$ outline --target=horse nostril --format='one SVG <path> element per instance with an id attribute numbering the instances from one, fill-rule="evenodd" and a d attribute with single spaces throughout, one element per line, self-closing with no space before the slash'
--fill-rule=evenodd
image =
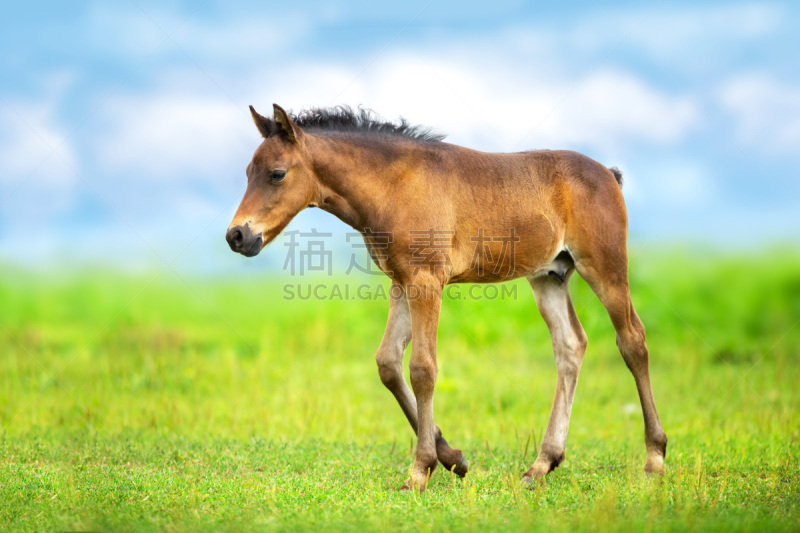
<path id="1" fill-rule="evenodd" d="M 243 243 L 244 239 L 244 235 L 241 229 L 237 225 L 237 227 L 231 229 L 227 232 L 226 239 L 232 249 L 240 248 Z"/>

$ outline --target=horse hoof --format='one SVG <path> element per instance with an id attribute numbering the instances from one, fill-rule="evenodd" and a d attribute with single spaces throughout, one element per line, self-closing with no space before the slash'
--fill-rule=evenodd
<path id="1" fill-rule="evenodd" d="M 544 485 L 544 478 L 534 477 L 527 475 L 523 475 L 521 482 L 523 488 L 530 490 L 534 490 L 538 486 Z"/>
<path id="2" fill-rule="evenodd" d="M 469 464 L 467 460 L 462 456 L 458 464 L 454 465 L 452 468 L 452 472 L 463 479 L 468 472 L 469 468 Z"/>
<path id="3" fill-rule="evenodd" d="M 424 484 L 418 485 L 411 480 L 407 480 L 400 488 L 400 492 L 405 493 L 409 493 L 413 490 L 417 491 L 417 492 L 421 493 L 425 492 L 425 488 L 426 488 Z"/>
<path id="4" fill-rule="evenodd" d="M 416 486 L 418 485 L 410 485 L 406 481 L 400 489 L 400 493 L 407 494 L 411 492 L 412 490 L 421 494 L 425 491 L 425 485 Z"/>
<path id="5" fill-rule="evenodd" d="M 663 455 L 655 453 L 648 455 L 644 470 L 646 474 L 658 476 L 663 476 L 665 472 L 665 466 L 664 459 Z"/>

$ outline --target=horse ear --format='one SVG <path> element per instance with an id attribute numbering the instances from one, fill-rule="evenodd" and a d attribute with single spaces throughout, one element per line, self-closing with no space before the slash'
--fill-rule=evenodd
<path id="1" fill-rule="evenodd" d="M 264 138 L 268 138 L 270 136 L 275 133 L 276 129 L 275 124 L 269 119 L 261 115 L 256 111 L 252 105 L 249 106 L 253 120 L 257 128 Z"/>
<path id="2" fill-rule="evenodd" d="M 294 123 L 284 109 L 277 104 L 273 104 L 274 112 L 274 120 L 278 133 L 282 135 L 287 140 L 297 144 L 302 136 L 302 129 Z"/>

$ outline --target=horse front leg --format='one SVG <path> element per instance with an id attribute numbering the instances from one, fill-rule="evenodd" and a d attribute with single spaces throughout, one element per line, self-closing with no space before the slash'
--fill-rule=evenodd
<path id="1" fill-rule="evenodd" d="M 416 400 L 403 375 L 402 364 L 405 350 L 412 337 L 411 317 L 408 302 L 400 285 L 393 283 L 389 315 L 385 332 L 376 356 L 380 379 L 386 387 L 395 397 L 415 433 L 418 429 L 418 410 Z M 440 429 L 435 427 L 436 456 L 446 469 L 462 477 L 468 472 L 468 464 L 461 450 L 452 448 L 443 437 Z"/>
<path id="2" fill-rule="evenodd" d="M 439 286 L 429 283 L 424 283 L 405 287 L 407 296 L 410 288 L 414 288 L 414 296 L 407 299 L 410 313 L 413 342 L 409 367 L 411 384 L 417 403 L 417 443 L 414 460 L 409 478 L 403 488 L 424 491 L 430 476 L 437 466 L 436 435 L 433 412 L 433 394 L 438 371 L 436 356 L 436 343 L 439 317 L 441 305 L 441 293 Z"/>

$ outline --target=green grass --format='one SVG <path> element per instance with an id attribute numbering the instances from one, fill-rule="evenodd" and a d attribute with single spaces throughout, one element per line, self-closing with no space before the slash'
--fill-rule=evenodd
<path id="1" fill-rule="evenodd" d="M 608 318 L 587 286 L 576 277 L 571 287 L 575 306 L 590 339 L 574 407 L 566 460 L 537 491 L 522 491 L 518 479 L 530 465 L 547 422 L 556 377 L 548 335 L 526 283 L 514 283 L 516 299 L 445 302 L 440 326 L 436 418 L 451 444 L 464 449 L 472 468 L 464 481 L 437 469 L 425 495 L 397 492 L 411 465 L 413 435 L 392 396 L 380 385 L 373 357 L 385 326 L 386 301 L 285 301 L 282 285 L 310 280 L 243 279 L 235 282 L 205 281 L 164 274 L 133 276 L 104 273 L 46 276 L 4 269 L 0 287 L 0 528 L 14 530 L 95 529 L 219 530 L 223 529 L 482 530 L 798 530 L 800 526 L 800 391 L 800 254 L 772 251 L 743 258 L 688 253 L 638 254 L 632 259 L 632 291 L 635 305 L 647 328 L 655 396 L 669 441 L 666 477 L 650 480 L 641 471 L 645 457 L 641 416 L 633 380 L 617 351 Z"/>

